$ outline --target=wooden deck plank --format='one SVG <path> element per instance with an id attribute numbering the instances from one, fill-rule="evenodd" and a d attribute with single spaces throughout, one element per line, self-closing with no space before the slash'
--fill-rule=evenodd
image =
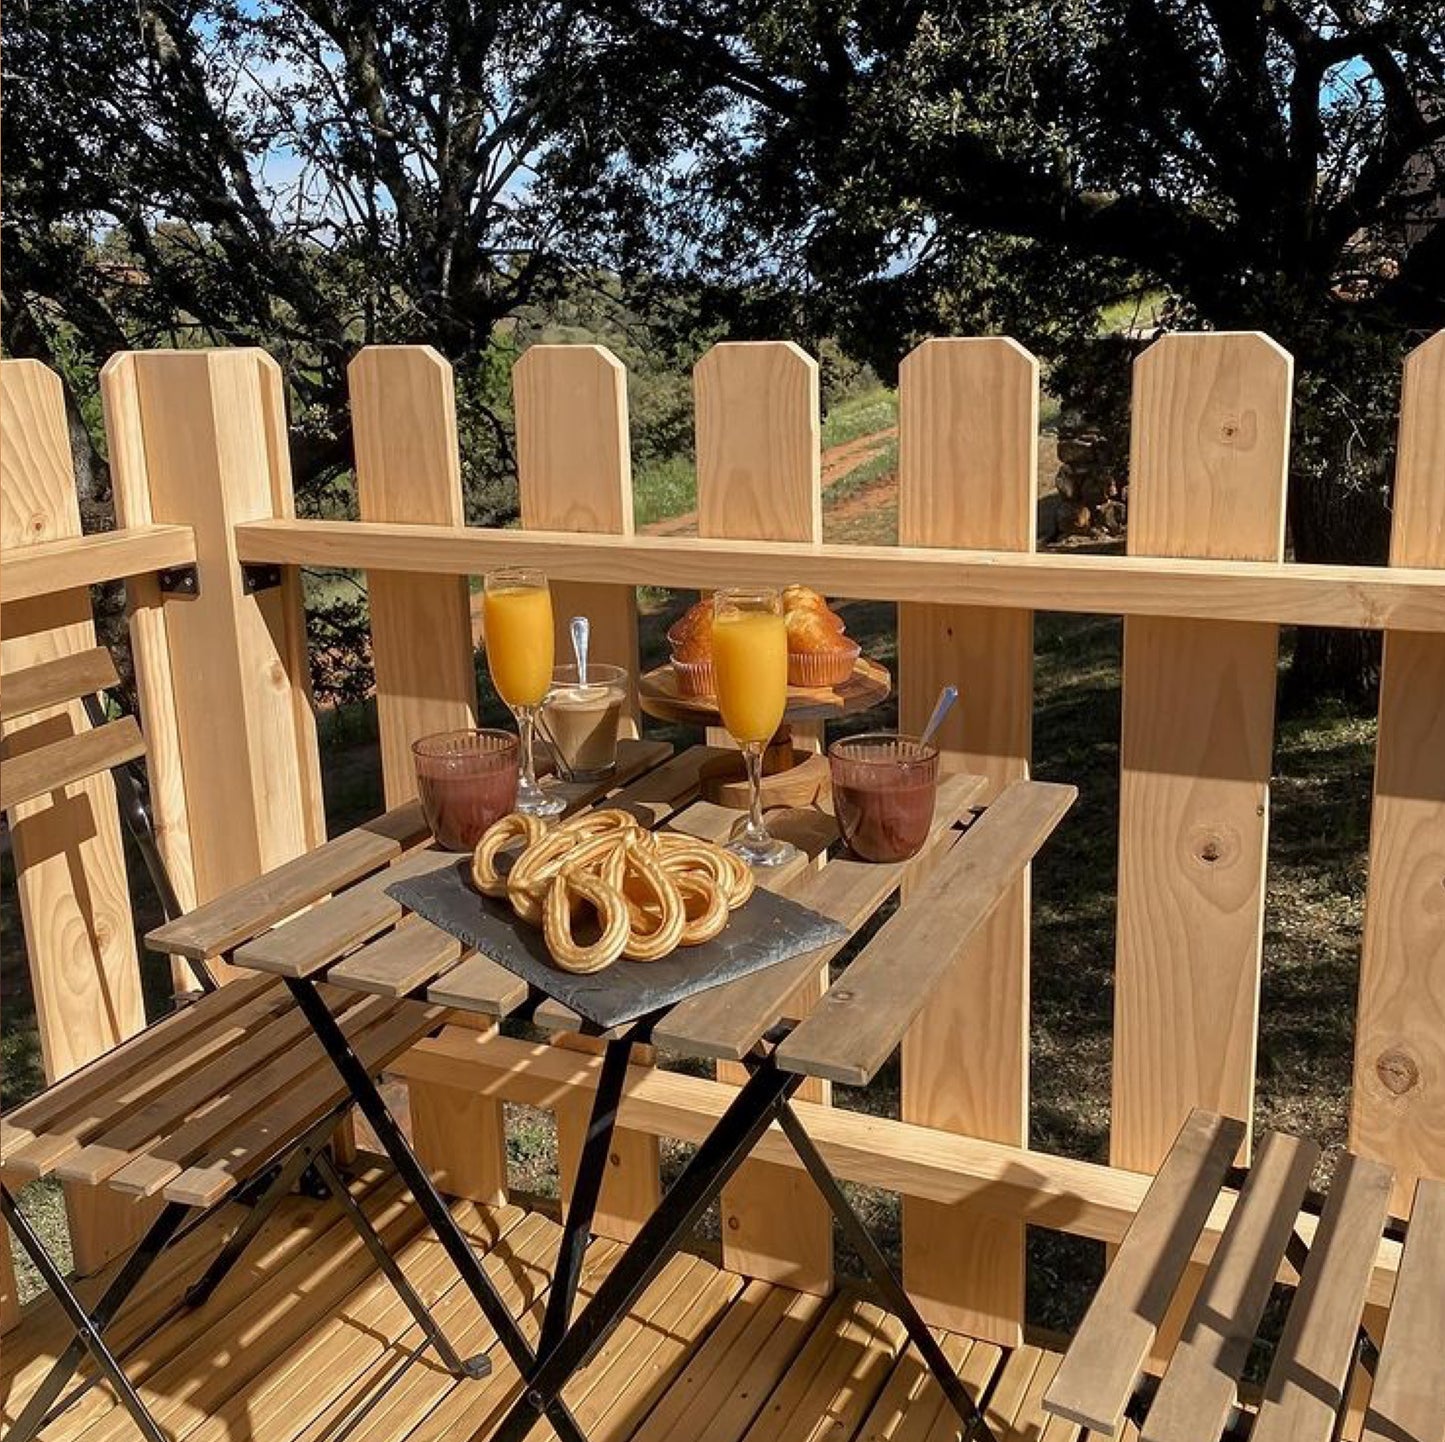
<path id="1" fill-rule="evenodd" d="M 355 1384 L 356 1380 L 408 1330 L 411 1318 L 404 1303 L 385 1277 L 374 1271 L 317 1326 L 239 1394 L 234 1394 L 185 1434 L 185 1442 L 224 1442 L 244 1434 L 267 1442 L 291 1442 Z M 438 1240 L 425 1228 L 402 1249 L 397 1259 L 425 1305 L 433 1308 L 454 1284 L 457 1272 Z M 476 1250 L 489 1256 L 526 1215 L 512 1206 L 480 1212 L 464 1203 L 453 1210 L 465 1234 Z"/>
<path id="2" fill-rule="evenodd" d="M 975 1340 L 958 1375 L 973 1397 L 979 1398 L 985 1395 L 1007 1354 L 998 1344 L 982 1340 Z M 941 1394 L 930 1379 L 927 1390 L 938 1395 L 940 1404 L 927 1436 L 926 1442 L 955 1442 L 959 1429 L 958 1417 L 951 1407 L 945 1405 Z"/>
<path id="3" fill-rule="evenodd" d="M 429 835 L 418 803 L 411 801 L 349 831 L 302 856 L 272 869 L 250 884 L 232 890 L 147 934 L 146 945 L 154 951 L 198 959 L 222 955 L 306 906 L 349 885 L 400 856 L 405 848 L 418 844 Z"/>
<path id="4" fill-rule="evenodd" d="M 1049 1410 L 1110 1436 L 1116 1434 L 1150 1348 L 1236 1152 L 1245 1135 L 1244 1123 L 1196 1111 L 1189 1117 L 1154 1180 L 1071 1345 L 1046 1399 Z"/>
<path id="5" fill-rule="evenodd" d="M 1265 1396 L 1251 1434 L 1251 1442 L 1327 1442 L 1343 1402 L 1373 1262 L 1390 1203 L 1393 1169 L 1347 1152 L 1338 1167 L 1265 1387 Z"/>
<path id="6" fill-rule="evenodd" d="M 374 1271 L 374 1264 L 353 1229 L 338 1216 L 338 1225 L 289 1265 L 241 1297 L 232 1297 L 227 1313 L 202 1332 L 190 1328 L 187 1317 L 178 1320 L 187 1342 L 158 1366 L 132 1367 L 132 1378 L 159 1425 L 177 1442 L 299 1344 Z M 370 1214 L 386 1244 L 397 1251 L 421 1229 L 421 1216 L 401 1187 L 388 1187 L 386 1200 Z M 134 1425 L 124 1408 L 112 1408 L 85 1432 L 86 1442 L 132 1442 Z M 46 1442 L 66 1442 L 77 1434 L 69 1429 L 69 1412 Z"/>
<path id="7" fill-rule="evenodd" d="M 487 1351 L 493 1367 L 490 1376 L 477 1383 L 455 1387 L 406 1434 L 396 1431 L 369 1431 L 347 1442 L 463 1442 L 467 1438 L 486 1439 L 504 1411 L 520 1393 L 522 1379 L 500 1345 L 492 1345 Z M 578 1291 L 578 1307 L 585 1305 L 620 1254 L 620 1244 L 605 1239 L 595 1241 L 588 1247 Z M 536 1295 L 519 1315 L 519 1324 L 525 1338 L 535 1346 L 541 1325 L 556 1239 L 540 1264 L 541 1277 L 533 1280 Z M 539 1439 L 544 1433 L 534 1429 L 533 1437 Z"/>
<path id="8" fill-rule="evenodd" d="M 477 1384 L 456 1379 L 445 1369 L 431 1349 L 416 1352 L 425 1340 L 415 1323 L 395 1338 L 388 1348 L 300 1432 L 294 1442 L 328 1442 L 344 1429 L 349 1442 L 389 1442 L 407 1435 L 455 1393 L 463 1404 Z M 561 1228 L 540 1213 L 528 1213 L 481 1261 L 510 1314 L 517 1318 L 545 1296 Z M 462 1357 L 496 1350 L 496 1338 L 467 1287 L 456 1278 L 433 1310 L 433 1315 Z"/>
<path id="9" fill-rule="evenodd" d="M 1266 1135 L 1198 1294 L 1141 1432 L 1146 1442 L 1187 1442 L 1220 1434 L 1237 1399 L 1237 1387 L 1321 1149 L 1315 1143 L 1273 1132 Z"/>
<path id="10" fill-rule="evenodd" d="M 934 1384 L 932 1375 L 917 1350 L 910 1346 L 905 1348 L 857 1435 L 857 1442 L 925 1442 L 935 1422 L 947 1404 L 941 1390 Z M 973 1345 L 973 1341 L 950 1334 L 939 1334 L 939 1342 L 945 1356 L 955 1371 L 963 1366 Z"/>
<path id="11" fill-rule="evenodd" d="M 1445 1438 L 1445 1366 L 1440 1363 L 1445 1344 L 1445 1181 L 1421 1180 L 1417 1185 L 1401 1268 L 1366 1417 L 1365 1442 L 1398 1442 L 1403 1439 Z"/>
<path id="12" fill-rule="evenodd" d="M 881 1392 L 906 1336 L 900 1321 L 854 1293 L 842 1292 L 747 1433 L 746 1442 L 769 1442 L 782 1437 L 805 1442 L 816 1442 L 824 1436 L 850 1437 Z"/>
<path id="13" fill-rule="evenodd" d="M 934 867 L 913 903 L 894 915 L 778 1050 L 778 1063 L 786 1069 L 853 1085 L 866 1085 L 897 1047 L 938 981 L 1011 887 L 1078 795 L 1072 786 L 1018 781 L 1007 788 L 960 840 Z"/>
<path id="14" fill-rule="evenodd" d="M 634 1435 L 633 1442 L 738 1442 L 808 1337 L 827 1305 L 822 1298 L 752 1281 L 729 1311 L 727 1318 L 697 1352 L 676 1383 Z"/>
<path id="15" fill-rule="evenodd" d="M 127 1364 L 173 1442 L 484 1442 L 521 1386 L 469 1292 L 397 1183 L 371 1172 L 364 1204 L 395 1246 L 407 1274 L 463 1356 L 486 1350 L 497 1370 L 481 1381 L 452 1379 L 429 1351 L 416 1355 L 420 1331 L 331 1205 L 288 1198 L 252 1253 L 205 1308 L 173 1318 L 144 1342 Z M 856 1293 L 826 1301 L 739 1277 L 689 1253 L 674 1260 L 567 1393 L 594 1442 L 823 1442 L 949 1442 L 958 1425 L 905 1339 L 900 1323 Z M 539 1214 L 459 1203 L 453 1209 L 509 1310 L 536 1340 L 560 1227 Z M 1055 1353 L 1025 1348 L 1000 1369 L 1000 1348 L 943 1333 L 943 1350 L 976 1395 L 999 1373 L 989 1407 L 1000 1442 L 1042 1442 L 1054 1422 L 1038 1414 L 1038 1399 L 1059 1360 Z M 46 1435 L 47 1442 L 129 1442 L 131 1423 L 104 1387 L 83 1396 Z M 616 1243 L 599 1240 L 588 1249 L 581 1290 L 585 1299 L 621 1253 Z M 28 1358 L 25 1392 L 12 1385 L 3 1410 L 10 1419 L 43 1373 L 44 1357 Z M 537 1442 L 553 1435 L 544 1424 L 532 1433 Z M 1060 1431 L 1059 1442 L 1078 1442 L 1073 1431 Z M 53 1304 L 40 1309 L 58 1323 Z"/>
<path id="16" fill-rule="evenodd" d="M 602 1413 L 591 1433 L 596 1442 L 628 1442 L 644 1417 L 667 1392 L 701 1340 L 708 1335 L 720 1316 L 724 1315 L 745 1284 L 743 1277 L 714 1267 L 677 1317 L 659 1332 L 655 1325 L 646 1350 L 623 1364 L 630 1369 L 628 1390 Z"/>
<path id="17" fill-rule="evenodd" d="M 0 680 L 0 720 L 8 720 L 62 704 L 118 685 L 119 679 L 112 656 L 104 646 L 96 647 L 59 656 L 8 672 Z"/>
<path id="18" fill-rule="evenodd" d="M 188 1348 L 219 1330 L 221 1338 L 237 1310 L 268 1288 L 274 1293 L 295 1266 L 314 1271 L 322 1267 L 345 1239 L 339 1229 L 347 1226 L 335 1206 L 291 1197 L 277 1212 L 236 1268 L 202 1307 L 165 1319 L 166 1305 L 175 1297 L 156 1298 L 150 1306 L 123 1311 L 112 1332 L 117 1345 L 135 1345 L 123 1359 L 127 1373 L 138 1386 L 159 1373 Z M 65 1442 L 115 1415 L 130 1420 L 107 1385 L 101 1383 L 80 1398 L 45 1431 L 46 1442 Z M 354 1192 L 374 1217 L 399 1207 L 402 1193 L 393 1179 L 369 1171 L 364 1187 L 353 1184 Z M 195 1271 L 177 1280 L 181 1287 L 196 1279 Z M 87 1362 L 82 1371 L 87 1376 L 93 1371 Z"/>

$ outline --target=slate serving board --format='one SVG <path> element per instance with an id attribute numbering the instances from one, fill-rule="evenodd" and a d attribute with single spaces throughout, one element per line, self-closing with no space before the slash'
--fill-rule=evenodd
<path id="1" fill-rule="evenodd" d="M 471 886 L 469 856 L 458 856 L 457 865 L 386 887 L 389 896 L 605 1030 L 666 1008 L 690 996 L 847 937 L 847 930 L 836 922 L 794 902 L 758 888 L 745 905 L 732 913 L 726 929 L 711 942 L 678 950 L 660 961 L 644 963 L 623 959 L 597 973 L 576 976 L 554 965 L 539 930 L 520 922 L 504 899 L 484 897 Z"/>

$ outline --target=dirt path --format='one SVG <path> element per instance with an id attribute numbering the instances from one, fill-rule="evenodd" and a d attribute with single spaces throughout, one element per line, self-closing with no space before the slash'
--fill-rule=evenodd
<path id="1" fill-rule="evenodd" d="M 870 461 L 898 434 L 895 425 L 823 451 L 821 458 L 821 483 L 824 491 L 839 482 Z M 690 511 L 681 515 L 663 518 L 644 527 L 643 534 L 668 536 L 696 533 L 697 511 Z"/>

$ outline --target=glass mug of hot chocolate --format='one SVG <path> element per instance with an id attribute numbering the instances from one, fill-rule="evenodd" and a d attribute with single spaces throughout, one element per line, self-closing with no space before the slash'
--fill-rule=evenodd
<path id="1" fill-rule="evenodd" d="M 465 729 L 423 737 L 412 744 L 419 798 L 425 819 L 443 850 L 471 851 L 492 824 L 515 808 L 519 781 L 519 743 L 516 735 L 496 729 Z"/>
<path id="2" fill-rule="evenodd" d="M 627 699 L 628 671 L 616 666 L 594 663 L 588 664 L 584 682 L 574 664 L 554 668 L 552 684 L 542 702 L 542 723 L 547 738 L 567 776 L 577 780 L 594 780 L 606 777 L 615 769 L 619 723 Z"/>
<path id="3" fill-rule="evenodd" d="M 916 738 L 891 733 L 875 732 L 837 740 L 828 750 L 835 815 L 844 840 L 856 856 L 872 862 L 899 862 L 919 853 L 931 830 L 938 782 L 939 756 L 937 748 Z"/>

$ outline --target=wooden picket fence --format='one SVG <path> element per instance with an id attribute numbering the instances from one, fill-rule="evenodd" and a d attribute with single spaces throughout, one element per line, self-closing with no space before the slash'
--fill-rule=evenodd
<path id="1" fill-rule="evenodd" d="M 832 595 L 898 601 L 900 719 L 916 726 L 942 682 L 961 681 L 965 697 L 944 737 L 951 765 L 984 774 L 995 789 L 1029 770 L 1035 610 L 1123 614 L 1125 626 L 1111 1166 L 1028 1152 L 1029 888 L 1021 883 L 961 960 L 949 991 L 921 1017 L 904 1045 L 899 1120 L 834 1111 L 821 1139 L 842 1175 L 902 1193 L 906 1281 L 936 1322 L 1015 1343 L 1025 1308 L 1025 1223 L 1117 1242 L 1184 1116 L 1196 1104 L 1249 1118 L 1253 1107 L 1278 626 L 1309 622 L 1386 631 L 1351 1129 L 1351 1146 L 1398 1168 L 1400 1208 L 1415 1177 L 1445 1172 L 1445 332 L 1411 355 L 1405 373 L 1389 568 L 1299 566 L 1283 559 L 1293 362 L 1262 334 L 1168 335 L 1139 356 L 1134 373 L 1128 556 L 1039 554 L 1035 547 L 1038 363 L 1006 338 L 929 340 L 900 370 L 900 546 L 825 546 L 821 531 L 818 366 L 789 343 L 719 344 L 696 367 L 698 537 L 634 534 L 625 371 L 599 346 L 534 346 L 514 371 L 522 526 L 488 531 L 464 526 L 451 367 L 430 348 L 368 347 L 350 367 L 359 522 L 295 519 L 280 371 L 254 349 L 116 355 L 102 377 L 119 530 L 81 537 L 58 380 L 37 363 L 5 361 L 0 382 L 0 526 L 5 670 L 94 644 L 88 584 L 125 577 L 160 842 L 183 903 L 201 902 L 318 843 L 324 831 L 298 567 L 344 565 L 368 572 L 386 802 L 412 795 L 411 738 L 472 721 L 476 703 L 467 577 L 504 563 L 541 564 L 555 580 L 558 614 L 589 613 L 597 658 L 637 666 L 636 587 L 804 581 Z M 57 1077 L 143 1025 L 138 966 L 111 781 L 103 776 L 16 809 L 10 820 L 46 1069 Z M 450 1032 L 405 1059 L 419 1144 L 455 1191 L 489 1200 L 505 1185 L 502 1102 L 525 1101 L 557 1112 L 564 1181 L 586 1114 L 586 1057 L 493 1034 Z M 816 1291 L 832 1283 L 831 1225 L 803 1173 L 779 1159 L 751 1163 L 724 1196 L 723 1254 L 728 1267 Z M 656 1070 L 630 1103 L 604 1200 L 602 1229 L 625 1237 L 658 1195 L 658 1138 L 700 1136 L 737 1073 L 723 1067 L 715 1081 Z M 138 1219 L 78 1193 L 70 1211 L 79 1266 L 91 1271 L 133 1234 Z M 161 568 L 194 565 L 199 595 L 161 590 Z M 1385 1244 L 1372 1299 L 1386 1302 L 1398 1252 Z M 241 567 L 279 565 L 281 584 L 252 592 Z M 54 724 L 83 727 L 75 707 Z"/>

